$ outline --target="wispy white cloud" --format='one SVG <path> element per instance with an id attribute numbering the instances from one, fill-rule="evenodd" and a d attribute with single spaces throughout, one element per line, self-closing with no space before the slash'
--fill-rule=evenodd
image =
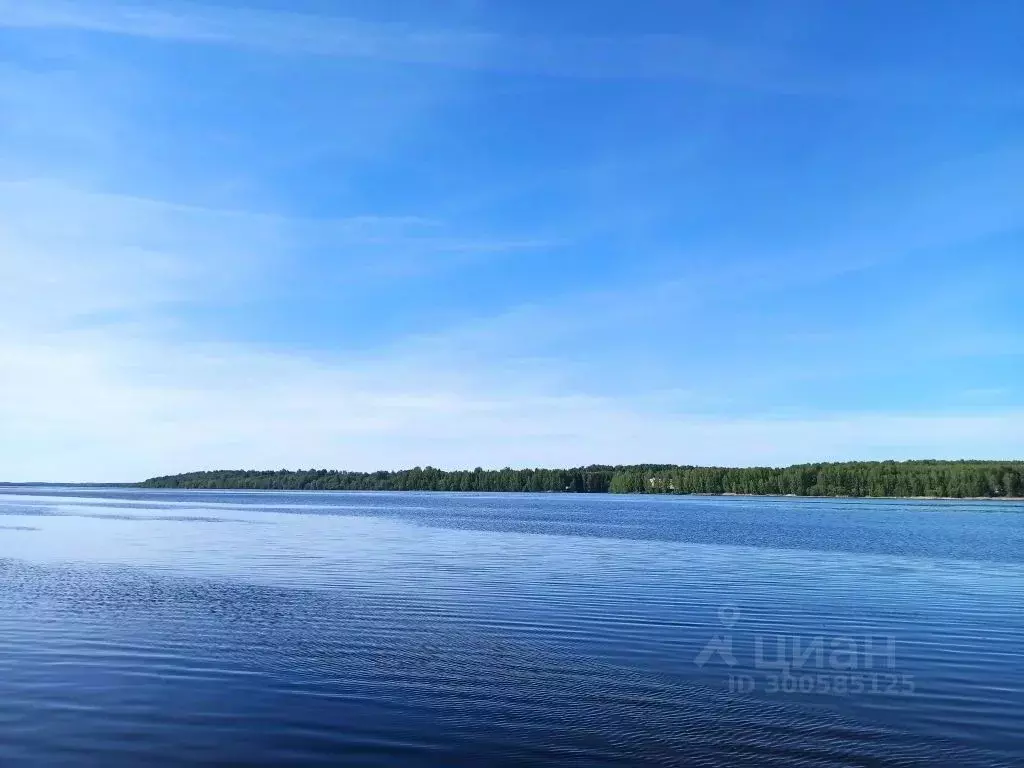
<path id="1" fill-rule="evenodd" d="M 1 319 L 24 328 L 42 325 L 60 328 L 80 317 L 96 313 L 150 309 L 159 304 L 222 294 L 282 240 L 282 228 L 269 220 L 124 196 L 87 193 L 56 182 L 0 182 L 0 283 Z"/>
<path id="2" fill-rule="evenodd" d="M 185 2 L 162 2 L 158 4 L 123 3 L 106 0 L 39 0 L 30 4 L 14 0 L 0 0 L 0 26 L 46 29 L 67 29 L 199 44 L 258 49 L 278 53 L 431 65 L 506 73 L 548 75 L 555 77 L 681 79 L 776 93 L 816 94 L 864 99 L 1014 105 L 1023 93 L 1018 83 L 991 83 L 984 90 L 966 83 L 922 73 L 873 71 L 866 67 L 840 69 L 821 60 L 811 64 L 798 58 L 787 39 L 774 44 L 748 42 L 738 43 L 684 34 L 654 34 L 611 36 L 528 36 L 465 28 L 449 28 L 359 20 L 332 15 L 236 8 Z"/>
<path id="3" fill-rule="evenodd" d="M 281 272 L 300 267 L 308 250 L 334 252 L 332 269 L 344 271 L 349 278 L 388 278 L 449 269 L 474 259 L 540 247 L 546 243 L 538 240 L 456 236 L 446 224 L 418 216 L 359 216 L 318 220 L 291 218 L 273 214 L 207 208 L 88 190 L 53 181 L 0 182 L 0 326 L 64 328 L 76 320 L 103 313 L 136 313 L 181 303 L 233 303 L 246 294 L 261 294 Z"/>
<path id="4" fill-rule="evenodd" d="M 553 301 L 526 303 L 433 336 L 426 334 L 417 341 L 432 344 L 438 352 L 446 345 L 461 348 L 508 348 L 509 340 L 521 350 L 534 349 L 543 341 L 561 348 L 582 336 L 600 336 L 618 327 L 644 327 L 666 322 L 699 326 L 702 318 L 735 312 L 754 297 L 820 290 L 822 285 L 846 279 L 857 273 L 885 269 L 901 262 L 920 260 L 925 271 L 936 252 L 970 247 L 987 238 L 1021 231 L 1024 214 L 1024 151 L 1016 144 L 960 158 L 860 195 L 803 228 L 771 240 L 755 231 L 749 239 L 738 240 L 730 233 L 718 233 L 692 244 L 672 248 L 669 271 L 660 260 L 652 275 L 571 294 Z M 918 344 L 926 343 L 926 325 L 935 323 L 934 275 L 906 293 L 893 326 L 913 329 L 919 336 Z M 574 232 L 576 238 L 597 237 L 614 231 L 618 223 L 614 211 L 587 232 Z M 821 328 L 798 327 L 787 332 L 794 344 L 826 338 Z M 886 323 L 894 320 L 892 308 L 874 304 L 864 317 Z M 963 305 L 963 284 L 941 297 L 949 302 Z M 970 338 L 957 338 L 959 345 L 970 345 Z"/>
<path id="5" fill-rule="evenodd" d="M 374 23 L 333 16 L 212 6 L 195 3 L 132 4 L 105 2 L 75 2 L 52 0 L 27 4 L 9 0 L 0 1 L 0 25 L 27 28 L 59 28 L 205 44 L 223 44 L 258 48 L 280 52 L 337 57 L 368 58 L 411 63 L 434 63 L 458 66 L 473 66 L 480 62 L 480 53 L 498 39 L 493 35 L 418 30 L 407 25 Z"/>

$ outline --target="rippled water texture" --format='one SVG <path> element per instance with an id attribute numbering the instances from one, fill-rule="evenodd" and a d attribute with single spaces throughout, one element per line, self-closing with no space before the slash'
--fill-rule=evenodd
<path id="1" fill-rule="evenodd" d="M 392 766 L 603 765 L 1024 765 L 1024 506 L 1012 503 L 601 496 L 184 492 L 7 487 L 0 491 L 0 766 L 326 765 Z"/>

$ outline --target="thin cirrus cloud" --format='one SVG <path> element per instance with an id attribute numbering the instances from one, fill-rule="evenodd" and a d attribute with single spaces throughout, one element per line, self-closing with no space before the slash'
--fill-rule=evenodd
<path id="1" fill-rule="evenodd" d="M 381 22 L 281 10 L 265 10 L 178 2 L 155 5 L 89 0 L 42 0 L 32 3 L 0 0 L 0 26 L 31 29 L 60 29 L 138 37 L 164 41 L 248 48 L 272 53 L 373 60 L 401 64 L 428 65 L 511 74 L 582 78 L 641 79 L 677 79 L 771 93 L 831 96 L 879 101 L 904 100 L 949 103 L 985 103 L 1008 106 L 1017 104 L 1024 91 L 1011 81 L 986 83 L 983 88 L 969 81 L 931 77 L 925 73 L 887 68 L 812 65 L 787 44 L 735 43 L 698 35 L 670 34 L 544 36 L 501 33 L 471 28 Z"/>
<path id="2" fill-rule="evenodd" d="M 411 276 L 420 272 L 452 269 L 471 260 L 545 247 L 543 240 L 460 237 L 442 222 L 417 216 L 356 216 L 318 220 L 185 205 L 147 198 L 90 191 L 55 181 L 0 182 L 0 215 L 7 224 L 0 232 L 0 246 L 5 256 L 0 265 L 0 296 L 5 302 L 0 319 L 17 311 L 21 323 L 31 314 L 50 325 L 97 312 L 148 309 L 171 302 L 222 301 L 232 293 L 257 290 L 277 271 L 294 268 L 308 249 L 330 249 L 334 271 L 344 269 L 349 279 L 371 276 Z"/>
<path id="3" fill-rule="evenodd" d="M 473 41 L 486 44 L 489 38 L 439 33 L 418 34 L 400 25 L 389 26 L 333 17 L 319 17 L 307 14 L 223 8 L 183 3 L 155 7 L 138 4 L 51 2 L 25 4 L 5 1 L 0 7 L 0 24 L 13 27 L 67 29 L 186 42 L 243 46 L 268 49 L 278 52 L 347 57 L 383 59 L 417 63 L 472 64 Z"/>
<path id="4" fill-rule="evenodd" d="M 654 35 L 631 38 L 562 38 L 514 37 L 488 32 L 424 27 L 291 12 L 217 7 L 188 3 L 168 4 L 158 8 L 140 4 L 48 0 L 27 4 L 4 0 L 0 5 L 0 25 L 28 28 L 68 29 L 185 42 L 259 48 L 278 52 L 320 56 L 373 59 L 406 63 L 566 75 L 632 77 L 683 76 L 726 77 L 737 73 L 754 74 L 765 60 L 692 38 L 675 35 Z"/>

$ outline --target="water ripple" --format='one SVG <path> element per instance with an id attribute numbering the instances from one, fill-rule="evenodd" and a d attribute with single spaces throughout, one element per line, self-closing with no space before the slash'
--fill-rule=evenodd
<path id="1" fill-rule="evenodd" d="M 1019 725 L 1024 717 L 1024 612 L 1018 598 L 1024 574 L 1018 545 L 1022 516 L 981 514 L 953 505 L 850 505 L 782 500 L 671 500 L 372 494 L 155 494 L 125 490 L 63 495 L 47 492 L 0 495 L 0 511 L 32 522 L 33 534 L 0 531 L 0 763 L 14 765 L 505 765 L 655 766 L 1018 765 L 1024 761 Z M 875 638 L 881 674 L 912 678 L 914 692 L 767 690 L 771 668 L 791 647 L 789 677 L 840 677 L 826 653 L 841 638 Z M 727 638 L 732 660 L 695 661 L 714 638 Z M 883 530 L 909 533 L 900 544 L 880 545 Z M 758 683 L 751 691 L 730 689 L 730 675 Z M 964 515 L 981 519 L 966 538 Z"/>

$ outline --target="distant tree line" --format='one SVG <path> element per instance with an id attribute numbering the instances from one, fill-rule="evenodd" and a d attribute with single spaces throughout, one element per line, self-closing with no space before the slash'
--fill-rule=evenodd
<path id="1" fill-rule="evenodd" d="M 253 470 L 231 470 L 196 472 L 153 478 L 139 485 L 152 488 L 306 490 L 467 491 L 683 494 L 735 494 L 868 497 L 1024 497 L 1024 462 L 954 461 L 888 461 L 803 464 L 782 468 L 763 467 L 737 468 L 658 465 L 605 466 L 597 465 L 568 469 L 518 469 L 445 471 L 428 466 L 399 471 L 355 472 L 320 469 L 263 471 Z"/>
<path id="2" fill-rule="evenodd" d="M 771 495 L 875 497 L 1011 497 L 1024 495 L 1024 462 L 941 461 L 805 463 L 783 468 L 754 467 L 750 468 L 732 468 L 679 466 L 652 471 L 641 467 L 622 468 L 613 475 L 609 491 L 620 493 L 744 494 Z"/>
<path id="3" fill-rule="evenodd" d="M 269 471 L 238 470 L 197 472 L 150 479 L 141 484 L 146 487 L 305 490 L 449 491 L 569 492 L 586 493 L 607 493 L 616 468 L 599 466 L 570 469 L 514 469 L 445 471 L 428 466 L 398 471 L 356 472 L 319 469 L 291 471 L 287 470 Z"/>

